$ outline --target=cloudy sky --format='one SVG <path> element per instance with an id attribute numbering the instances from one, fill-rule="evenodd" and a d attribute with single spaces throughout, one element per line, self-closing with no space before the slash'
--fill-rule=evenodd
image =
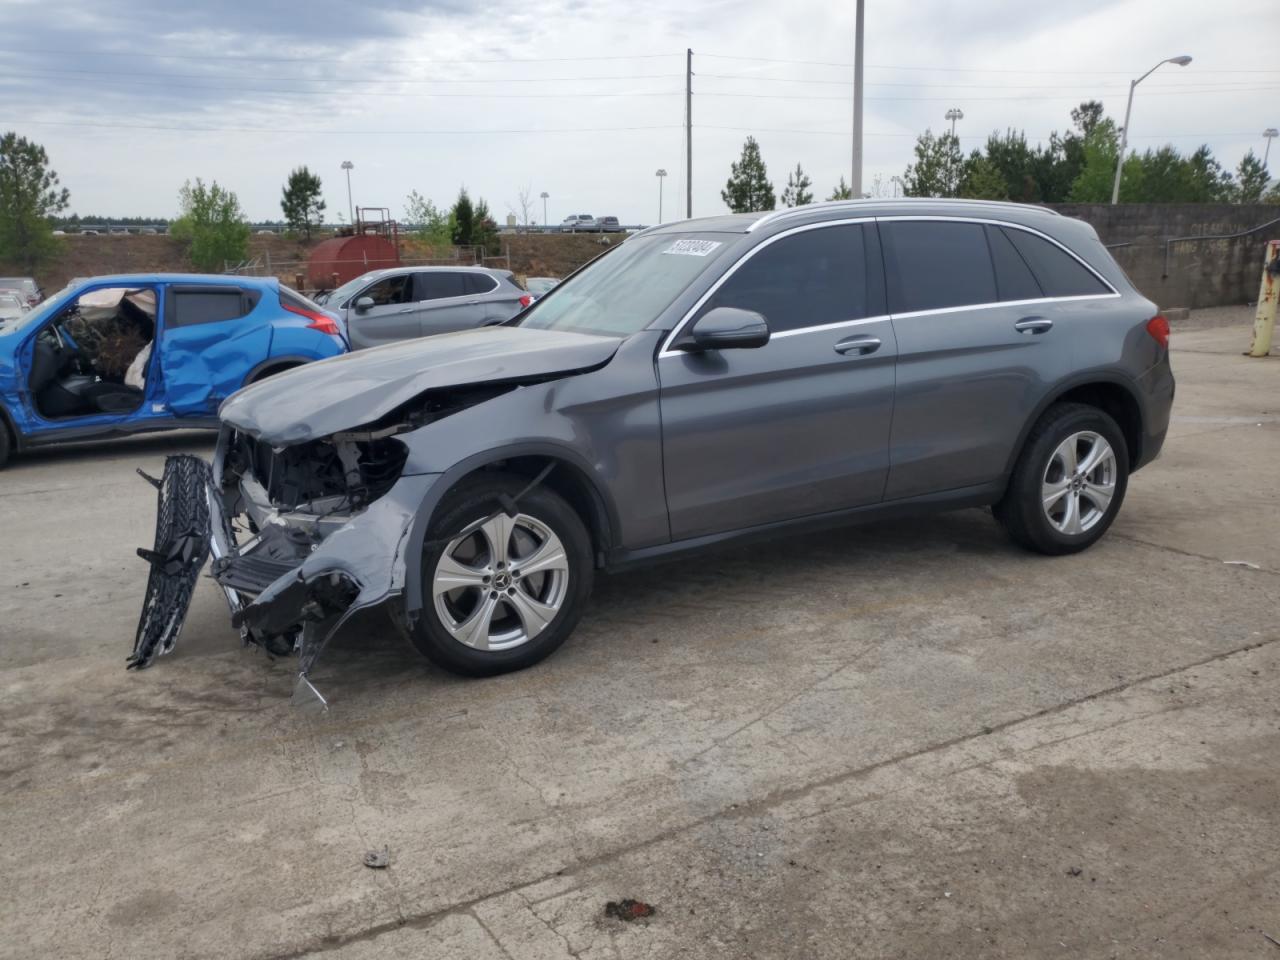
<path id="1" fill-rule="evenodd" d="M 348 210 L 341 161 L 351 160 L 355 204 L 390 207 L 399 217 L 410 189 L 446 205 L 464 183 L 502 218 L 528 189 L 540 223 L 544 190 L 551 222 L 578 211 L 647 223 L 658 217 L 658 168 L 665 168 L 665 218 L 684 213 L 684 49 L 694 49 L 694 215 L 724 212 L 719 192 L 746 134 L 755 134 L 779 194 L 789 169 L 802 162 L 822 198 L 850 165 L 853 4 L 808 0 L 647 0 L 491 0 L 206 0 L 187 5 L 164 0 L 0 0 L 0 125 L 44 143 L 80 214 L 173 216 L 181 182 L 196 175 L 234 189 L 251 219 L 278 219 L 280 187 L 291 168 L 304 163 L 322 176 L 330 215 Z M 1192 54 L 1190 67 L 1165 66 L 1141 85 L 1135 102 L 1131 141 L 1138 149 L 1170 142 L 1187 151 L 1205 142 L 1233 169 L 1248 148 L 1263 152 L 1262 129 L 1280 124 L 1280 61 L 1260 45 L 1280 35 L 1280 10 L 1272 0 L 1078 0 L 1068 3 L 1031 0 L 914 1 L 868 0 L 864 188 L 892 190 L 889 180 L 909 162 L 915 135 L 927 127 L 942 128 L 950 106 L 964 111 L 957 130 L 967 151 L 996 129 L 1022 128 L 1033 143 L 1069 126 L 1069 108 L 1085 98 L 1101 98 L 1110 113 L 1122 116 L 1128 80 L 1167 56 Z M 1280 144 L 1270 165 L 1280 169 Z"/>

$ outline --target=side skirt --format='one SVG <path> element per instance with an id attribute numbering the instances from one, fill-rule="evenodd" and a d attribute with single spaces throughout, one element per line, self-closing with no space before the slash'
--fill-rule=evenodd
<path id="1" fill-rule="evenodd" d="M 618 549 L 609 554 L 604 570 L 613 572 L 673 559 L 687 553 L 724 545 L 743 543 L 815 531 L 833 526 L 847 526 L 899 517 L 908 517 L 992 504 L 1002 496 L 1007 484 L 1007 477 L 993 483 L 902 499 L 711 534 L 633 550 Z"/>

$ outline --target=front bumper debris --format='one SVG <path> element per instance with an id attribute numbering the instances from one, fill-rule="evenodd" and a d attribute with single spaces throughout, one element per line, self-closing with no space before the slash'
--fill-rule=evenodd
<path id="1" fill-rule="evenodd" d="M 245 514 L 250 484 L 221 485 L 221 471 L 194 456 L 169 457 L 160 489 L 156 547 L 140 553 L 152 561 L 153 567 L 131 666 L 145 666 L 157 652 L 169 653 L 181 629 L 201 567 L 212 553 L 212 575 L 228 600 L 233 624 L 246 644 L 253 643 L 276 655 L 299 654 L 296 696 L 304 691 L 325 702 L 308 678 L 331 636 L 356 612 L 403 594 L 406 566 L 404 552 L 420 503 L 436 475 L 402 476 L 387 493 L 342 521 L 321 524 L 300 522 L 296 514 L 274 510 L 260 501 L 254 503 L 252 529 L 238 533 L 231 514 Z"/>

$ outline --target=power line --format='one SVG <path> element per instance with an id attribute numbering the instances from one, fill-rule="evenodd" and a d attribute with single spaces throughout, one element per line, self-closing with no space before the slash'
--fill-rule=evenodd
<path id="1" fill-rule="evenodd" d="M 1002 68 L 972 68 L 890 64 L 867 64 L 868 69 L 904 70 L 946 72 L 1022 74 L 1049 74 L 1079 76 L 1112 75 L 1130 78 L 1132 71 L 1118 71 L 1050 70 Z M 699 53 L 698 56 L 715 59 L 758 62 L 826 66 L 852 68 L 853 64 L 849 62 L 739 56 Z M 1241 69 L 1219 70 L 1197 68 L 1196 73 L 1256 73 L 1277 74 L 1280 70 L 1260 69 Z"/>
<path id="2" fill-rule="evenodd" d="M 389 85 L 438 83 L 449 84 L 539 83 L 548 82 L 588 82 L 622 80 L 661 79 L 683 79 L 684 73 L 664 73 L 658 74 L 614 75 L 589 75 L 585 76 L 485 79 L 463 78 L 420 78 L 376 79 L 261 75 L 255 75 L 254 80 L 261 80 L 312 83 L 328 83 L 336 81 L 347 83 Z M 186 79 L 215 81 L 229 78 L 225 75 L 202 73 L 161 73 L 138 71 L 91 70 L 51 68 L 23 68 L 28 71 L 36 71 L 41 76 L 86 75 L 92 77 L 102 76 L 113 77 L 137 77 L 163 79 Z"/>
<path id="3" fill-rule="evenodd" d="M 118 129 L 224 133 L 233 132 L 244 133 L 294 135 L 337 135 L 446 136 L 626 132 L 683 129 L 683 124 L 650 125 L 646 126 L 461 130 L 358 129 L 254 127 L 193 125 L 145 124 L 108 120 L 19 120 L 5 119 L 0 124 L 12 126 L 27 124 Z M 848 130 L 825 130 L 701 124 L 697 129 L 742 132 L 846 136 Z M 1255 131 L 1241 132 L 1149 134 L 1136 135 L 1130 139 L 1176 139 L 1240 137 L 1253 137 Z M 915 138 L 918 134 L 907 132 L 867 132 L 865 136 L 881 138 Z M 987 140 L 988 134 L 959 135 L 959 140 Z M 1049 139 L 1047 135 L 1028 139 Z"/>
<path id="4" fill-rule="evenodd" d="M 701 97 L 817 101 L 839 101 L 848 102 L 850 96 L 818 96 L 798 94 L 769 94 L 704 91 L 696 94 Z M 1058 95 L 1008 96 L 966 96 L 962 99 L 966 102 L 1035 101 L 1077 100 L 1081 94 L 1062 94 Z M 1144 97 L 1161 96 L 1184 96 L 1202 94 L 1224 94 L 1262 92 L 1280 89 L 1280 85 L 1228 90 L 1193 90 L 1189 89 L 1163 93 L 1157 92 L 1144 93 Z M 876 96 L 863 98 L 868 101 L 889 102 L 951 102 L 958 98 L 952 96 L 906 97 Z M 1123 91 L 1094 91 L 1093 97 L 1124 96 Z"/>
<path id="5" fill-rule="evenodd" d="M 585 133 L 621 132 L 667 130 L 681 128 L 680 124 L 594 128 L 545 128 L 462 130 L 422 130 L 402 129 L 380 130 L 353 129 L 257 127 L 144 124 L 98 120 L 69 120 L 63 121 L 27 119 L 21 120 L 3 119 L 0 124 L 14 127 L 25 124 L 116 129 L 192 132 L 308 135 L 348 135 L 352 136 L 375 135 L 442 136 Z"/>
<path id="6" fill-rule="evenodd" d="M 308 56 L 304 57 L 278 57 L 274 56 L 153 53 L 132 50 L 122 51 L 22 48 L 8 50 L 9 53 L 42 54 L 55 55 L 61 58 L 91 56 L 124 56 L 132 58 L 169 59 L 208 61 L 213 60 L 236 62 L 343 63 L 358 65 L 367 62 L 361 58 Z M 684 53 L 655 53 L 651 54 L 592 56 L 519 58 L 512 57 L 465 59 L 412 58 L 391 59 L 378 57 L 378 64 L 432 64 L 453 65 L 507 63 L 586 62 L 618 61 L 682 57 Z"/>
<path id="7" fill-rule="evenodd" d="M 939 87 L 950 90 L 959 89 L 1050 89 L 1059 90 L 1071 85 L 1069 83 L 1045 84 L 1013 84 L 998 82 L 975 84 L 934 81 L 909 82 L 905 81 L 868 81 L 867 86 L 908 87 L 912 88 Z M 802 83 L 849 87 L 850 81 L 801 78 L 767 77 L 748 74 L 715 74 L 699 73 L 698 78 L 706 79 L 740 80 L 783 83 Z M 1241 80 L 1216 83 L 1162 84 L 1167 89 L 1236 88 L 1249 84 L 1278 82 L 1259 78 L 1255 80 Z"/>
<path id="8" fill-rule="evenodd" d="M 218 84 L 195 84 L 109 78 L 70 77 L 66 79 L 82 80 L 96 84 L 106 83 L 148 87 L 157 87 L 230 92 L 271 96 L 290 95 L 333 97 L 424 98 L 507 99 L 546 99 L 640 97 L 671 96 L 684 91 L 574 92 L 523 94 L 494 92 L 468 93 L 437 92 L 403 93 L 383 91 L 326 90 L 229 86 Z M 41 75 L 8 72 L 0 75 L 0 81 L 13 78 L 36 79 L 48 79 Z"/>

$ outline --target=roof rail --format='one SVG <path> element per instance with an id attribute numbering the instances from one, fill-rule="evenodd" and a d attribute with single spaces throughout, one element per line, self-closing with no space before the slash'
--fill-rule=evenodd
<path id="1" fill-rule="evenodd" d="M 1061 216 L 1056 210 L 1037 204 L 1026 204 L 1003 201 L 951 198 L 902 197 L 898 198 L 871 198 L 825 201 L 792 208 L 769 212 L 749 225 L 746 232 L 752 232 L 763 225 L 821 210 L 855 210 L 873 204 L 914 204 L 955 205 L 965 207 L 1005 207 L 1023 210 L 1033 208 L 1055 216 Z"/>

